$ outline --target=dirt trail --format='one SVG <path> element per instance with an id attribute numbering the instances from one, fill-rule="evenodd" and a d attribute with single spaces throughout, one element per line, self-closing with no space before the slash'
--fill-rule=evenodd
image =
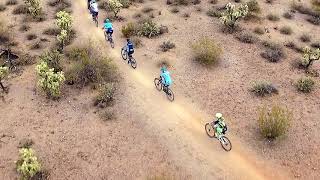
<path id="1" fill-rule="evenodd" d="M 109 56 L 113 58 L 125 80 L 128 86 L 126 91 L 128 92 L 127 96 L 134 97 L 136 103 L 131 106 L 136 112 L 144 115 L 145 119 L 140 119 L 140 121 L 146 121 L 151 132 L 158 133 L 163 139 L 163 143 L 169 147 L 171 156 L 178 164 L 183 166 L 197 179 L 267 179 L 272 178 L 285 179 L 286 174 L 278 169 L 272 171 L 268 163 L 260 159 L 238 141 L 237 138 L 232 136 L 232 131 L 228 134 L 233 144 L 233 150 L 227 153 L 222 149 L 217 141 L 206 136 L 204 129 L 204 125 L 209 116 L 202 112 L 173 88 L 177 99 L 172 103 L 167 100 L 164 94 L 159 92 L 154 88 L 153 81 L 154 77 L 158 76 L 158 69 L 143 62 L 143 56 L 136 56 L 138 66 L 135 71 L 121 59 L 120 54 L 121 45 L 125 42 L 120 37 L 119 29 L 116 25 L 114 34 L 116 47 L 111 51 L 108 44 L 106 44 L 101 28 L 94 27 L 86 8 L 86 4 L 84 0 L 79 0 L 74 5 L 74 18 L 79 36 L 86 38 L 90 38 L 95 42 L 99 44 L 103 44 L 102 51 L 107 52 Z M 258 168 L 264 166 L 264 169 Z"/>

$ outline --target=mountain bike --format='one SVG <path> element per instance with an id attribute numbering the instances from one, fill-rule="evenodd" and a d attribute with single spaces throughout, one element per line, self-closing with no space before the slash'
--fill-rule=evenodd
<path id="1" fill-rule="evenodd" d="M 97 28 L 98 26 L 98 15 L 92 14 L 93 20 L 96 25 Z"/>
<path id="2" fill-rule="evenodd" d="M 206 123 L 205 126 L 205 130 L 207 135 L 211 138 L 217 138 L 219 141 L 222 147 L 225 151 L 230 151 L 232 149 L 232 145 L 230 140 L 226 137 L 224 133 L 220 134 L 218 134 L 218 137 L 216 137 L 215 128 L 212 123 Z"/>
<path id="3" fill-rule="evenodd" d="M 128 54 L 126 46 L 124 46 L 121 50 L 121 55 L 123 59 L 124 60 L 128 60 L 128 64 L 130 63 L 132 68 L 135 69 L 136 69 L 137 65 L 137 63 L 135 59 L 134 60 L 133 56 Z"/>
<path id="4" fill-rule="evenodd" d="M 168 87 L 163 84 L 161 76 L 160 78 L 155 78 L 154 81 L 155 86 L 158 91 L 164 90 L 163 91 L 166 93 L 167 97 L 171 102 L 174 101 L 174 94 L 172 90 Z"/>
<path id="5" fill-rule="evenodd" d="M 109 41 L 112 48 L 114 48 L 114 42 L 112 36 L 112 34 L 111 33 L 107 33 L 106 29 L 105 31 L 104 29 L 104 34 L 106 41 Z"/>

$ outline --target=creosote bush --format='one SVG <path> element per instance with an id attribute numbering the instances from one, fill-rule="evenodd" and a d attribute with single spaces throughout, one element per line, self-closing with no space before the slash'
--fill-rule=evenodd
<path id="1" fill-rule="evenodd" d="M 99 93 L 97 97 L 95 98 L 94 105 L 102 108 L 106 107 L 110 105 L 110 103 L 112 103 L 114 99 L 115 90 L 115 84 L 113 83 L 108 83 L 100 85 L 99 89 Z"/>
<path id="2" fill-rule="evenodd" d="M 169 41 L 167 41 L 163 42 L 160 46 L 161 50 L 164 52 L 166 52 L 170 50 L 171 49 L 175 48 L 175 44 Z"/>
<path id="3" fill-rule="evenodd" d="M 270 109 L 272 110 L 267 110 L 266 106 L 259 110 L 259 116 L 258 121 L 260 132 L 262 136 L 268 139 L 275 139 L 285 134 L 288 130 L 290 126 L 290 124 L 292 120 L 292 113 L 288 110 L 279 106 L 274 106 Z"/>
<path id="4" fill-rule="evenodd" d="M 273 21 L 279 21 L 280 19 L 281 18 L 277 15 L 273 14 L 268 14 L 267 17 L 268 20 Z"/>
<path id="5" fill-rule="evenodd" d="M 298 80 L 296 84 L 297 89 L 302 92 L 305 93 L 309 93 L 313 90 L 315 83 L 313 79 L 309 77 L 303 77 L 299 79 Z"/>
<path id="6" fill-rule="evenodd" d="M 290 35 L 293 33 L 292 28 L 288 26 L 284 26 L 280 28 L 280 32 L 281 34 Z"/>
<path id="7" fill-rule="evenodd" d="M 219 45 L 217 45 L 214 41 L 214 40 L 207 38 L 202 38 L 192 45 L 192 49 L 194 54 L 194 60 L 200 63 L 201 64 L 209 66 L 215 64 L 220 58 L 222 51 L 222 50 Z"/>
<path id="8" fill-rule="evenodd" d="M 32 148 L 21 148 L 19 151 L 19 158 L 17 162 L 16 160 L 16 166 L 17 170 L 21 175 L 23 180 L 24 179 L 30 179 L 40 172 L 41 168 L 41 166 Z"/>
<path id="9" fill-rule="evenodd" d="M 131 22 L 129 22 L 129 23 L 123 26 L 122 26 L 121 30 L 122 34 L 124 37 L 129 38 L 129 37 L 137 35 L 138 31 L 138 27 L 136 26 L 137 25 Z"/>
<path id="10" fill-rule="evenodd" d="M 280 59 L 285 57 L 285 54 L 282 47 L 278 44 L 273 44 L 275 43 L 265 41 L 264 43 L 263 41 L 263 46 L 266 48 L 264 52 L 261 53 L 261 56 L 266 59 L 270 61 L 271 62 L 278 62 Z"/>
<path id="11" fill-rule="evenodd" d="M 269 95 L 275 93 L 273 94 L 277 94 L 278 92 L 277 88 L 272 84 L 268 82 L 264 81 L 256 81 L 258 82 L 254 82 L 252 87 L 251 91 L 254 93 L 258 96 L 264 96 Z"/>

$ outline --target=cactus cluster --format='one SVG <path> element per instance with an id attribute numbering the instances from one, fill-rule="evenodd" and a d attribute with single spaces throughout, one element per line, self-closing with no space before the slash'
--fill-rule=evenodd
<path id="1" fill-rule="evenodd" d="M 30 179 L 37 174 L 41 170 L 41 166 L 32 148 L 21 148 L 19 151 L 19 159 L 16 163 L 17 167 L 17 171 L 22 174 L 22 179 Z"/>
<path id="2" fill-rule="evenodd" d="M 38 17 L 40 16 L 42 12 L 42 8 L 40 2 L 40 0 L 24 0 L 24 2 L 26 5 L 28 9 L 28 12 L 34 17 Z"/>
<path id="3" fill-rule="evenodd" d="M 123 6 L 121 2 L 118 0 L 109 0 L 109 7 L 112 12 L 113 12 L 115 17 L 117 17 L 117 15 L 120 11 Z"/>
<path id="4" fill-rule="evenodd" d="M 301 64 L 307 69 L 311 66 L 313 62 L 320 59 L 320 51 L 319 47 L 318 49 L 312 49 L 309 47 L 305 47 L 303 50 L 303 58 Z"/>
<path id="5" fill-rule="evenodd" d="M 57 39 L 60 44 L 62 50 L 65 45 L 66 41 L 69 39 L 72 26 L 72 18 L 70 14 L 64 11 L 59 11 L 56 15 L 56 23 L 60 30 L 60 32 L 57 36 Z"/>
<path id="6" fill-rule="evenodd" d="M 220 18 L 223 24 L 228 27 L 233 29 L 234 28 L 237 21 L 241 18 L 245 17 L 248 13 L 248 5 L 244 4 L 240 5 L 237 9 L 236 6 L 234 4 L 228 3 L 226 6 L 226 10 L 222 15 Z"/>

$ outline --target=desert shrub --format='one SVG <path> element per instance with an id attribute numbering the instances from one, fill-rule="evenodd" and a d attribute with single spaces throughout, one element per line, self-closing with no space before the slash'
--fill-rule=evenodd
<path id="1" fill-rule="evenodd" d="M 142 9 L 142 12 L 145 13 L 149 13 L 155 10 L 151 7 L 146 7 Z"/>
<path id="2" fill-rule="evenodd" d="M 272 4 L 274 1 L 275 0 L 266 0 L 266 3 Z"/>
<path id="3" fill-rule="evenodd" d="M 134 16 L 132 17 L 137 19 L 142 17 L 142 14 L 140 13 L 136 13 L 133 15 Z"/>
<path id="4" fill-rule="evenodd" d="M 192 45 L 192 47 L 194 55 L 194 60 L 204 65 L 212 65 L 216 63 L 220 58 L 222 51 L 222 50 L 213 40 L 206 38 L 202 38 Z"/>
<path id="5" fill-rule="evenodd" d="M 66 73 L 66 79 L 67 83 L 71 85 L 75 84 L 77 87 L 81 88 L 85 86 L 98 83 L 101 84 L 107 83 L 114 82 L 118 80 L 118 76 L 116 66 L 112 62 L 112 60 L 106 57 L 99 56 L 94 50 L 96 48 L 89 46 L 81 47 L 77 47 L 70 50 L 73 51 L 72 57 L 69 55 L 70 58 L 76 58 L 74 63 Z"/>
<path id="6" fill-rule="evenodd" d="M 236 8 L 234 4 L 228 3 L 226 6 L 226 11 L 224 12 L 220 18 L 223 24 L 229 28 L 234 29 L 236 23 L 240 18 L 245 17 L 248 13 L 248 6 L 246 5 L 241 5 L 240 7 Z"/>
<path id="7" fill-rule="evenodd" d="M 171 49 L 175 48 L 175 44 L 169 41 L 167 41 L 163 42 L 160 46 L 160 49 L 164 52 L 166 52 L 170 50 Z"/>
<path id="8" fill-rule="evenodd" d="M 9 30 L 6 26 L 5 24 L 0 21 L 0 45 L 5 45 L 9 44 L 9 43 L 12 39 L 12 37 Z"/>
<path id="9" fill-rule="evenodd" d="M 269 42 L 265 42 L 267 41 L 263 42 L 263 44 L 266 48 L 264 52 L 261 53 L 261 56 L 266 59 L 270 61 L 271 62 L 278 62 L 280 59 L 285 57 L 285 55 L 283 49 L 280 45 Z"/>
<path id="10" fill-rule="evenodd" d="M 293 32 L 291 27 L 287 26 L 284 26 L 280 28 L 280 33 L 283 34 L 287 35 L 291 35 L 292 33 Z"/>
<path id="11" fill-rule="evenodd" d="M 298 3 L 295 1 L 291 4 L 291 8 L 297 11 L 302 14 L 306 14 L 307 15 L 317 17 L 315 16 L 320 16 L 320 13 L 315 11 L 312 9 L 306 6 L 305 7 L 305 3 Z"/>
<path id="12" fill-rule="evenodd" d="M 99 89 L 99 93 L 97 97 L 95 98 L 94 105 L 97 106 L 104 108 L 105 107 L 110 105 L 110 103 L 112 103 L 114 99 L 115 90 L 115 86 L 114 83 L 108 83 L 100 85 Z"/>
<path id="13" fill-rule="evenodd" d="M 139 48 L 143 46 L 141 39 L 138 37 L 132 37 L 131 40 L 134 45 L 135 48 Z"/>
<path id="14" fill-rule="evenodd" d="M 284 18 L 289 19 L 293 19 L 294 15 L 292 12 L 285 12 L 283 15 Z"/>
<path id="15" fill-rule="evenodd" d="M 176 7 L 173 8 L 169 11 L 173 13 L 178 13 L 179 11 L 180 10 Z"/>
<path id="16" fill-rule="evenodd" d="M 211 17 L 219 17 L 219 19 L 222 15 L 222 12 L 214 8 L 212 8 L 208 10 L 206 14 Z"/>
<path id="17" fill-rule="evenodd" d="M 259 27 L 255 27 L 253 31 L 255 33 L 259 35 L 261 35 L 265 33 L 265 30 L 263 28 Z"/>
<path id="18" fill-rule="evenodd" d="M 42 48 L 41 43 L 41 41 L 38 41 L 38 40 L 34 42 L 30 45 L 30 49 L 33 50 L 41 49 Z"/>
<path id="19" fill-rule="evenodd" d="M 159 26 L 160 34 L 164 34 L 169 32 L 169 30 L 167 26 L 162 25 L 160 27 Z"/>
<path id="20" fill-rule="evenodd" d="M 267 17 L 268 20 L 273 21 L 279 21 L 280 19 L 281 18 L 277 15 L 273 14 L 268 14 Z"/>
<path id="21" fill-rule="evenodd" d="M 311 39 L 310 35 L 306 34 L 304 34 L 300 36 L 300 40 L 303 42 L 310 42 L 311 40 Z"/>
<path id="22" fill-rule="evenodd" d="M 288 41 L 290 42 L 285 43 L 285 46 L 290 49 L 294 50 L 299 53 L 302 53 L 303 51 L 303 49 L 302 48 L 297 46 L 293 41 Z"/>
<path id="23" fill-rule="evenodd" d="M 114 13 L 114 17 L 119 17 L 117 16 L 123 6 L 120 2 L 119 0 L 109 0 L 109 3 L 108 3 L 110 10 Z"/>
<path id="24" fill-rule="evenodd" d="M 58 28 L 54 28 L 50 27 L 46 29 L 43 31 L 43 34 L 52 36 L 56 36 L 60 33 L 60 29 Z"/>
<path id="25" fill-rule="evenodd" d="M 6 90 L 2 83 L 2 80 L 8 76 L 9 72 L 9 68 L 7 67 L 1 67 L 0 65 L 0 85 L 3 90 L 3 91 L 7 91 Z"/>
<path id="26" fill-rule="evenodd" d="M 147 20 L 149 21 L 144 22 L 139 31 L 138 34 L 141 35 L 145 36 L 149 38 L 156 36 L 158 36 L 160 33 L 160 28 L 156 23 L 151 20 Z"/>
<path id="27" fill-rule="evenodd" d="M 35 34 L 28 34 L 27 36 L 27 40 L 33 40 L 37 38 L 37 35 Z"/>
<path id="28" fill-rule="evenodd" d="M 60 72 L 58 71 L 62 71 L 61 58 L 62 60 L 63 55 L 58 52 L 57 50 L 52 50 L 54 51 L 49 51 L 44 53 L 39 57 L 40 61 L 42 61 L 46 62 L 47 65 L 50 69 L 53 68 L 55 73 Z"/>
<path id="29" fill-rule="evenodd" d="M 16 5 L 18 3 L 17 0 L 7 0 L 6 3 L 6 5 L 10 5 L 8 6 L 12 5 Z"/>
<path id="30" fill-rule="evenodd" d="M 174 2 L 173 0 L 174 4 L 179 5 L 185 5 L 185 6 L 190 4 L 191 2 L 191 0 L 174 0 Z"/>
<path id="31" fill-rule="evenodd" d="M 70 41 L 71 34 L 72 22 L 72 18 L 70 14 L 64 11 L 61 11 L 56 14 L 56 23 L 60 30 L 60 32 L 57 36 L 57 39 L 60 45 L 61 50 L 63 50 L 64 47 L 68 41 Z"/>
<path id="32" fill-rule="evenodd" d="M 258 2 L 256 1 L 258 0 L 250 0 L 246 3 L 248 7 L 248 12 L 249 14 L 254 13 L 260 13 L 261 10 Z"/>
<path id="33" fill-rule="evenodd" d="M 132 2 L 131 0 L 120 0 L 120 2 L 123 6 L 121 7 L 125 8 L 129 8 Z"/>
<path id="34" fill-rule="evenodd" d="M 260 132 L 265 138 L 271 139 L 275 139 L 283 135 L 287 132 L 291 122 L 292 118 L 292 113 L 288 110 L 279 106 L 274 106 L 268 111 L 266 107 L 263 107 L 263 108 L 259 110 L 259 114 L 258 121 Z"/>
<path id="35" fill-rule="evenodd" d="M 212 4 L 217 4 L 218 2 L 218 0 L 210 0 L 209 3 Z"/>
<path id="36" fill-rule="evenodd" d="M 64 8 L 64 9 L 66 8 L 70 8 L 71 6 L 71 2 L 67 0 L 50 0 L 48 3 L 49 6 L 53 7 Z"/>
<path id="37" fill-rule="evenodd" d="M 320 12 L 320 0 L 311 0 L 312 7 L 316 12 Z"/>
<path id="38" fill-rule="evenodd" d="M 44 61 L 41 61 L 36 67 L 36 71 L 39 79 L 38 82 L 38 86 L 42 88 L 42 90 L 46 93 L 48 97 L 56 98 L 60 96 L 60 90 L 62 85 L 65 80 L 65 77 L 63 72 L 62 71 L 58 72 L 54 72 L 56 71 L 52 68 L 49 68 L 48 64 Z"/>
<path id="39" fill-rule="evenodd" d="M 158 62 L 157 63 L 157 67 L 159 67 L 159 68 L 164 66 L 168 68 L 172 67 L 171 66 L 171 64 L 169 60 L 167 59 L 162 59 Z"/>
<path id="40" fill-rule="evenodd" d="M 32 139 L 24 138 L 19 141 L 18 148 L 30 148 L 34 143 Z"/>
<path id="41" fill-rule="evenodd" d="M 30 179 L 40 172 L 41 168 L 41 166 L 32 148 L 21 148 L 19 151 L 19 158 L 17 162 L 16 160 L 16 166 L 17 170 L 21 175 L 23 180 L 24 179 Z"/>
<path id="42" fill-rule="evenodd" d="M 131 22 L 127 24 L 123 26 L 122 25 L 121 31 L 123 36 L 127 38 L 129 38 L 129 37 L 137 35 L 138 31 L 138 27 L 133 23 Z"/>
<path id="43" fill-rule="evenodd" d="M 6 10 L 6 6 L 2 4 L 0 4 L 0 12 L 5 11 Z"/>
<path id="44" fill-rule="evenodd" d="M 296 84 L 297 89 L 302 92 L 305 93 L 310 93 L 312 91 L 315 84 L 314 80 L 312 78 L 308 77 L 303 77 L 299 79 L 298 80 Z"/>
<path id="45" fill-rule="evenodd" d="M 273 93 L 277 94 L 278 92 L 277 88 L 272 84 L 268 82 L 262 81 L 256 81 L 258 82 L 254 82 L 252 87 L 251 91 L 257 95 L 258 96 L 264 96 L 269 95 Z"/>
<path id="46" fill-rule="evenodd" d="M 23 31 L 21 32 L 25 31 L 25 32 L 30 30 L 30 26 L 25 24 L 23 24 L 19 29 L 19 31 Z"/>
<path id="47" fill-rule="evenodd" d="M 315 25 L 320 25 L 320 15 L 319 17 L 315 16 L 310 16 L 309 18 L 308 16 L 306 20 L 312 24 Z"/>
<path id="48" fill-rule="evenodd" d="M 190 13 L 186 12 L 185 13 L 184 12 L 182 16 L 186 18 L 189 18 L 190 17 Z"/>
<path id="49" fill-rule="evenodd" d="M 202 7 L 198 6 L 194 8 L 197 10 L 195 11 L 202 12 Z"/>
<path id="50" fill-rule="evenodd" d="M 18 5 L 18 6 L 14 8 L 13 13 L 13 14 L 17 15 L 18 14 L 27 14 L 28 13 L 28 9 L 26 5 Z"/>
<path id="51" fill-rule="evenodd" d="M 17 64 L 22 66 L 26 65 L 30 65 L 35 63 L 36 58 L 27 53 L 23 53 L 19 55 L 19 60 L 18 58 Z"/>
<path id="52" fill-rule="evenodd" d="M 236 35 L 236 37 L 240 42 L 247 43 L 251 44 L 256 42 L 258 39 L 256 36 L 251 33 L 247 32 L 243 32 L 245 33 L 240 33 Z"/>
<path id="53" fill-rule="evenodd" d="M 103 112 L 100 116 L 103 120 L 104 121 L 109 121 L 115 119 L 116 114 L 112 111 L 111 110 L 107 110 Z"/>
<path id="54" fill-rule="evenodd" d="M 309 67 L 314 63 L 312 62 L 316 61 L 320 59 L 320 51 L 319 47 L 318 49 L 312 49 L 308 47 L 305 47 L 303 50 L 303 57 L 301 63 L 301 64 L 304 68 L 309 69 Z"/>
<path id="55" fill-rule="evenodd" d="M 234 2 L 239 3 L 242 1 L 240 0 L 234 0 Z"/>
<path id="56" fill-rule="evenodd" d="M 28 11 L 32 16 L 36 18 L 42 15 L 42 9 L 41 5 L 40 0 L 24 0 L 24 2 L 27 7 Z"/>
<path id="57" fill-rule="evenodd" d="M 311 43 L 311 47 L 316 48 L 320 48 L 320 42 L 313 42 L 315 43 Z"/>

